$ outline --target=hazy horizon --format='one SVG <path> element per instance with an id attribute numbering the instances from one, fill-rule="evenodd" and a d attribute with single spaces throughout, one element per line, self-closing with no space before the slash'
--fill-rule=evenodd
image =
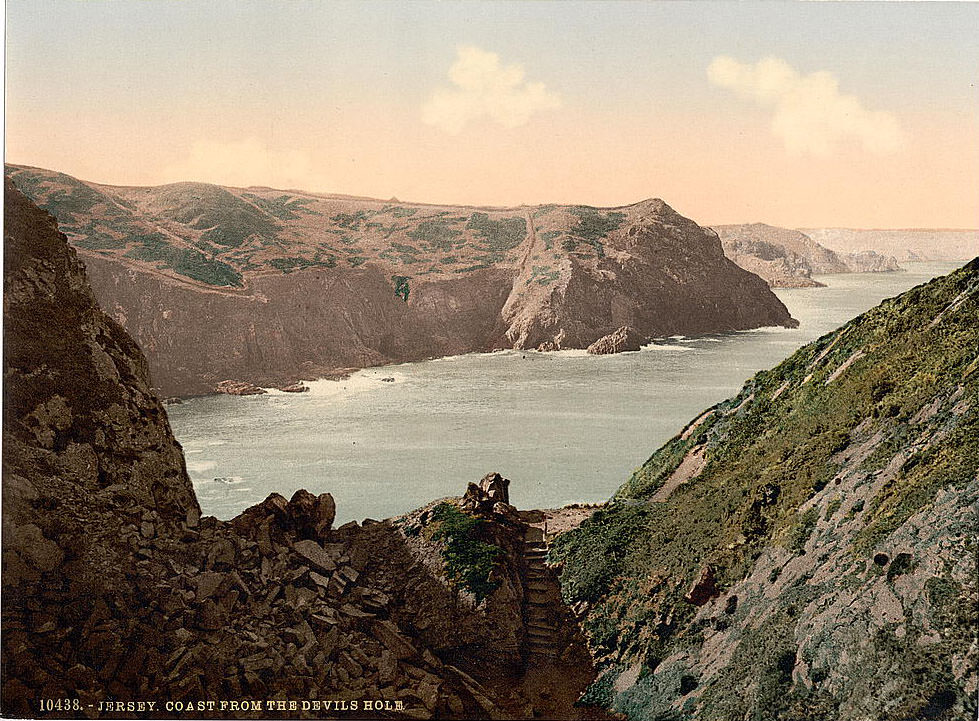
<path id="1" fill-rule="evenodd" d="M 979 55 L 972 31 L 979 20 L 977 3 L 705 3 L 691 2 L 274 3 L 257 0 L 230 2 L 11 0 L 7 5 L 6 162 L 61 171 L 84 180 L 112 185 L 157 185 L 179 181 L 270 187 L 441 205 L 515 206 L 554 203 L 616 207 L 655 197 L 704 225 L 758 222 L 796 228 L 973 229 L 979 224 L 979 100 L 973 83 Z"/>

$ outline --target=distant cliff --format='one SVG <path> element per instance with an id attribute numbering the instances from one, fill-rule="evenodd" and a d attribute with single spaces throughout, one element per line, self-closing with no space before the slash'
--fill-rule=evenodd
<path id="1" fill-rule="evenodd" d="M 764 283 L 725 258 L 716 236 L 655 199 L 619 208 L 549 206 L 491 209 L 411 204 L 257 188 L 238 189 L 189 182 L 151 188 L 110 187 L 43 170 L 8 165 L 7 173 L 31 199 L 52 213 L 86 262 L 94 291 L 107 312 L 134 336 L 149 359 L 153 383 L 165 395 L 207 393 L 226 378 L 272 386 L 337 370 L 499 348 L 584 348 L 624 327 L 638 339 L 796 324 Z"/>
<path id="2" fill-rule="evenodd" d="M 979 499 L 979 257 L 964 268 L 887 301 L 751 379 L 737 396 L 706 411 L 649 459 L 603 508 L 577 530 L 559 537 L 552 559 L 562 564 L 564 596 L 577 610 L 601 675 L 585 698 L 635 719 L 780 719 L 784 720 L 963 719 L 976 717 L 977 643 L 976 509 Z"/>
<path id="3" fill-rule="evenodd" d="M 721 240 L 725 255 L 742 267 L 762 277 L 772 287 L 815 287 L 823 285 L 812 278 L 812 274 L 826 274 L 856 272 L 880 272 L 901 270 L 895 258 L 864 249 L 859 252 L 837 253 L 821 245 L 804 233 L 794 230 L 755 223 L 754 224 L 713 226 Z"/>
<path id="4" fill-rule="evenodd" d="M 503 497 L 490 498 L 477 486 L 464 500 L 446 499 L 405 518 L 335 527 L 333 497 L 297 491 L 290 501 L 275 494 L 228 522 L 201 516 L 179 446 L 171 435 L 165 411 L 148 386 L 146 362 L 134 341 L 98 307 L 74 252 L 49 217 L 6 182 L 4 217 L 4 399 L 3 433 L 2 716 L 67 718 L 133 716 L 126 708 L 95 712 L 103 701 L 152 702 L 138 717 L 267 718 L 284 714 L 266 705 L 270 698 L 295 701 L 287 717 L 433 718 L 577 717 L 571 704 L 595 675 L 573 622 L 540 648 L 541 629 L 566 620 L 556 580 L 525 547 L 530 528 Z M 543 651 L 548 655 L 531 665 L 536 676 L 527 681 L 528 663 Z M 505 487 L 506 481 L 489 475 L 484 487 Z M 40 708 L 41 699 L 61 700 L 56 708 Z"/>
<path id="5" fill-rule="evenodd" d="M 843 253 L 839 254 L 849 271 L 857 273 L 870 272 L 892 272 L 902 270 L 895 257 L 884 255 L 873 250 L 863 250 L 863 251 Z"/>
<path id="6" fill-rule="evenodd" d="M 885 255 L 893 256 L 900 261 L 956 260 L 967 260 L 979 254 L 979 229 L 862 229 L 840 228 L 813 228 L 801 230 L 819 243 L 840 253 L 852 253 L 867 250 L 873 250 Z"/>

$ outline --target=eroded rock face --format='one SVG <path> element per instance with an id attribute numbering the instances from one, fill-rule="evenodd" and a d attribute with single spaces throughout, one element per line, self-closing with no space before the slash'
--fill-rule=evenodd
<path id="1" fill-rule="evenodd" d="M 827 274 L 857 272 L 880 272 L 901 270 L 896 259 L 872 250 L 857 252 L 836 252 L 820 244 L 807 234 L 796 230 L 755 223 L 751 224 L 717 226 L 713 228 L 721 239 L 725 254 L 743 268 L 759 275 L 772 287 L 815 287 L 823 285 L 812 278 L 812 274 Z"/>
<path id="2" fill-rule="evenodd" d="M 10 539 L 5 549 L 5 583 L 38 583 L 34 544 L 58 546 L 64 556 L 55 567 L 50 560 L 56 553 L 45 553 L 44 573 L 57 571 L 79 583 L 101 583 L 106 577 L 120 578 L 116 547 L 121 530 L 108 520 L 122 512 L 133 529 L 145 522 L 152 535 L 176 538 L 196 524 L 200 514 L 179 446 L 173 439 L 164 410 L 150 388 L 146 362 L 133 340 L 98 307 L 75 253 L 59 235 L 54 221 L 8 184 L 5 189 L 4 234 L 5 247 L 4 342 L 4 528 Z"/>
<path id="3" fill-rule="evenodd" d="M 78 259 L 47 215 L 8 185 L 5 190 L 5 286 L 2 633 L 2 715 L 35 717 L 38 698 L 77 698 L 82 707 L 50 715 L 74 717 L 105 700 L 326 699 L 389 702 L 410 718 L 502 718 L 506 713 L 534 716 L 536 703 L 522 691 L 520 522 L 487 520 L 487 537 L 509 552 L 492 570 L 499 587 L 480 607 L 450 583 L 444 563 L 431 564 L 433 544 L 414 544 L 394 522 L 351 523 L 335 529 L 333 497 L 297 491 L 289 501 L 275 493 L 229 522 L 203 518 L 161 405 L 148 387 L 146 363 L 133 340 L 97 307 Z M 251 709 L 195 708 L 195 717 L 269 717 L 268 708 Z M 502 478 L 490 476 L 485 489 L 499 507 L 506 491 Z M 564 691 L 569 707 L 590 677 Z M 159 705 L 145 715 L 173 717 Z"/>
<path id="4" fill-rule="evenodd" d="M 872 250 L 866 250 L 858 252 L 845 253 L 840 256 L 851 272 L 893 272 L 902 270 L 897 261 L 894 257 L 882 254 Z"/>

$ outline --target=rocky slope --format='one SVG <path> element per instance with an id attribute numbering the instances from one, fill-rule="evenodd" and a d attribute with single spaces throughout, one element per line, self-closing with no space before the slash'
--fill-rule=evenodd
<path id="1" fill-rule="evenodd" d="M 823 246 L 804 233 L 794 230 L 756 223 L 752 224 L 713 226 L 721 240 L 725 255 L 743 268 L 760 276 L 772 287 L 816 287 L 822 285 L 812 278 L 812 274 L 898 271 L 900 267 L 894 258 L 872 251 L 837 253 Z"/>
<path id="2" fill-rule="evenodd" d="M 336 509 L 330 496 L 297 491 L 290 501 L 275 494 L 228 522 L 202 516 L 163 409 L 149 388 L 146 362 L 133 340 L 97 306 L 79 261 L 50 216 L 36 208 L 7 182 L 5 190 L 2 651 L 2 712 L 5 717 L 39 717 L 41 699 L 68 699 L 43 717 L 324 717 L 341 709 L 345 717 L 433 718 L 578 717 L 571 704 L 595 675 L 575 626 L 550 638 L 545 659 L 533 637 L 542 618 L 566 621 L 555 576 L 530 567 L 524 548 L 532 527 L 495 491 L 506 483 L 492 475 L 461 499 L 447 499 L 404 519 L 332 527 Z M 109 701 L 153 703 L 145 708 L 98 708 Z M 272 698 L 297 705 L 268 706 Z"/>
<path id="3" fill-rule="evenodd" d="M 887 301 L 750 380 L 739 395 L 706 411 L 647 461 L 607 505 L 578 529 L 559 538 L 551 558 L 563 564 L 563 592 L 582 618 L 601 677 L 589 690 L 588 699 L 637 719 L 826 719 L 963 719 L 976 717 L 977 675 L 976 609 L 979 605 L 976 569 L 976 513 L 979 485 L 979 257 L 960 270 Z"/>
<path id="4" fill-rule="evenodd" d="M 839 228 L 814 228 L 801 230 L 814 240 L 839 253 L 853 253 L 868 249 L 895 257 L 898 261 L 966 260 L 979 255 L 979 230 L 953 229 L 861 229 Z"/>
<path id="5" fill-rule="evenodd" d="M 152 188 L 112 187 L 85 182 L 51 171 L 9 165 L 6 172 L 33 201 L 52 213 L 84 259 L 97 297 L 110 315 L 132 334 L 147 355 L 154 384 L 165 395 L 207 393 L 224 379 L 272 385 L 329 374 L 341 369 L 500 348 L 584 348 L 626 326 L 643 341 L 654 337 L 794 324 L 786 309 L 761 281 L 725 258 L 716 236 L 655 199 L 612 210 L 580 206 L 542 206 L 499 209 L 422 205 L 257 188 L 239 189 L 187 182 Z"/>

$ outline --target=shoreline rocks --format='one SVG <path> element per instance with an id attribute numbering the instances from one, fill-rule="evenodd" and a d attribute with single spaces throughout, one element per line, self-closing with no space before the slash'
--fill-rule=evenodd
<path id="1" fill-rule="evenodd" d="M 640 349 L 646 339 L 639 331 L 629 326 L 623 326 L 596 341 L 586 349 L 589 354 L 598 355 L 611 354 L 628 351 L 636 351 Z"/>
<path id="2" fill-rule="evenodd" d="M 266 394 L 266 390 L 252 383 L 245 381 L 225 380 L 220 382 L 216 385 L 214 390 L 219 393 L 241 396 Z"/>
<path id="3" fill-rule="evenodd" d="M 291 393 L 302 393 L 309 392 L 309 387 L 305 385 L 302 381 L 298 381 L 298 382 L 283 386 L 278 389 L 281 391 Z"/>

